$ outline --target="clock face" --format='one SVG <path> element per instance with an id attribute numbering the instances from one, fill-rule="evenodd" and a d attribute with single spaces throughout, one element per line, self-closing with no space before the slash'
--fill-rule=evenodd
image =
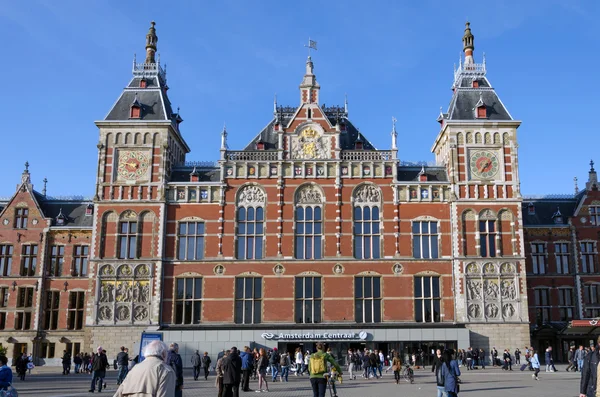
<path id="1" fill-rule="evenodd" d="M 470 164 L 471 176 L 475 179 L 494 179 L 499 171 L 500 167 L 498 159 L 495 153 L 483 150 L 477 150 L 471 153 Z"/>
<path id="2" fill-rule="evenodd" d="M 122 179 L 129 180 L 138 180 L 146 176 L 150 163 L 147 153 L 140 151 L 119 151 L 118 170 L 118 174 Z"/>

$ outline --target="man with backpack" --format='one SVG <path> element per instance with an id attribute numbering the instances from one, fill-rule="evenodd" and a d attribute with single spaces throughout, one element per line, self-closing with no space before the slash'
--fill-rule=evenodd
<path id="1" fill-rule="evenodd" d="M 281 381 L 284 382 L 282 381 L 288 382 L 289 370 L 291 363 L 288 353 L 284 351 L 281 355 L 280 358 L 280 362 L 279 362 L 281 369 Z"/>
<path id="2" fill-rule="evenodd" d="M 106 375 L 106 369 L 109 365 L 106 355 L 102 347 L 97 347 L 97 353 L 92 355 L 91 361 L 92 379 L 91 386 L 89 392 L 93 393 L 95 390 L 96 383 L 98 383 L 98 392 L 101 392 L 104 383 L 104 379 Z"/>
<path id="3" fill-rule="evenodd" d="M 277 348 L 274 348 L 272 353 L 269 359 L 269 363 L 271 367 L 272 381 L 275 382 L 277 381 L 277 377 L 279 373 L 278 364 L 279 366 L 280 359 L 280 355 L 278 352 Z"/>
<path id="4" fill-rule="evenodd" d="M 176 379 L 176 383 L 174 397 L 182 397 L 183 391 L 183 368 L 181 356 L 178 354 L 179 346 L 177 343 L 172 343 L 169 348 L 169 351 L 167 359 L 167 364 L 175 371 Z"/>
<path id="5" fill-rule="evenodd" d="M 310 355 L 309 362 L 310 380 L 313 392 L 313 397 L 324 397 L 326 392 L 327 385 L 327 381 L 324 374 L 328 373 L 327 362 L 329 362 L 336 370 L 339 375 L 342 375 L 342 370 L 333 357 L 323 351 L 323 344 L 319 342 L 316 345 L 317 351 Z"/>

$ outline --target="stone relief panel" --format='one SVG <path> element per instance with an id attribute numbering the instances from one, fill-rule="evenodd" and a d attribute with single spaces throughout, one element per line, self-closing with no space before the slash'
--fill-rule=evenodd
<path id="1" fill-rule="evenodd" d="M 331 157 L 329 152 L 331 145 L 329 137 L 324 136 L 316 129 L 310 126 L 305 128 L 296 136 L 291 136 L 291 153 L 293 159 L 311 160 L 312 159 L 327 159 Z"/>
<path id="2" fill-rule="evenodd" d="M 354 199 L 355 203 L 366 203 L 364 204 L 372 203 L 377 204 L 375 203 L 380 203 L 381 199 L 381 194 L 380 189 L 376 186 L 369 184 L 363 184 L 357 188 L 354 192 Z"/>
<path id="3" fill-rule="evenodd" d="M 296 204 L 321 204 L 323 201 L 322 193 L 320 189 L 313 185 L 305 185 L 299 189 L 296 193 Z"/>
<path id="4" fill-rule="evenodd" d="M 264 191 L 260 187 L 253 185 L 246 185 L 240 189 L 238 196 L 238 205 L 264 205 L 266 197 Z"/>
<path id="5" fill-rule="evenodd" d="M 98 274 L 97 311 L 97 323 L 102 324 L 127 323 L 146 323 L 149 319 L 151 300 L 151 268 L 148 264 L 131 265 L 127 264 L 116 266 L 108 264 L 100 267 Z"/>
<path id="6" fill-rule="evenodd" d="M 464 268 L 466 315 L 468 321 L 477 322 L 485 321 L 492 322 L 513 321 L 518 320 L 518 316 L 520 300 L 519 293 L 519 281 L 521 276 L 517 272 L 517 266 L 513 263 L 504 263 L 499 266 L 493 263 L 469 263 Z"/>

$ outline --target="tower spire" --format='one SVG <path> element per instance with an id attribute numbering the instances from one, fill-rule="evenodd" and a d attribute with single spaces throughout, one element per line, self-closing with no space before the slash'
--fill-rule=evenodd
<path id="1" fill-rule="evenodd" d="M 156 63 L 155 56 L 157 49 L 157 44 L 158 38 L 156 34 L 155 23 L 154 21 L 151 21 L 151 25 L 148 32 L 146 36 L 146 57 L 145 64 L 151 64 Z"/>
<path id="2" fill-rule="evenodd" d="M 466 21 L 464 35 L 462 39 L 463 43 L 463 50 L 465 57 L 464 64 L 474 64 L 473 58 L 474 44 L 474 36 L 471 32 L 470 26 L 470 22 Z"/>
<path id="3" fill-rule="evenodd" d="M 590 164 L 590 167 L 588 181 L 586 184 L 586 190 L 589 191 L 594 190 L 598 190 L 598 181 L 597 174 L 594 168 L 594 162 L 592 159 L 589 164 Z"/>

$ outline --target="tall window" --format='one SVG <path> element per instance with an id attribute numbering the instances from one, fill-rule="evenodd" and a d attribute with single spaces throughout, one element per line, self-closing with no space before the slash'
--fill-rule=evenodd
<path id="1" fill-rule="evenodd" d="M 236 278 L 235 291 L 235 323 L 240 324 L 257 324 L 261 323 L 261 310 L 262 288 L 262 278 L 258 277 L 241 277 Z"/>
<path id="2" fill-rule="evenodd" d="M 22 287 L 18 289 L 17 302 L 15 316 L 15 330 L 27 330 L 31 329 L 32 312 L 31 310 L 33 306 L 34 288 L 30 287 Z"/>
<path id="3" fill-rule="evenodd" d="M 480 251 L 482 257 L 496 257 L 496 239 L 495 220 L 485 220 L 479 222 L 480 242 Z"/>
<path id="4" fill-rule="evenodd" d="M 176 281 L 175 319 L 174 320 L 175 324 L 200 324 L 202 308 L 202 278 L 177 278 Z"/>
<path id="5" fill-rule="evenodd" d="M 559 305 L 560 321 L 569 321 L 573 319 L 574 309 L 573 290 L 570 288 L 558 288 L 559 296 Z"/>
<path id="6" fill-rule="evenodd" d="M 536 320 L 539 325 L 546 323 L 550 321 L 550 304 L 549 289 L 545 288 L 541 289 L 535 289 L 534 292 L 536 311 Z"/>
<path id="7" fill-rule="evenodd" d="M 239 207 L 237 217 L 237 259 L 263 259 L 263 254 L 264 219 L 264 211 L 263 207 Z"/>
<path id="8" fill-rule="evenodd" d="M 355 277 L 355 321 L 358 323 L 377 323 L 381 322 L 381 277 Z"/>
<path id="9" fill-rule="evenodd" d="M 415 312 L 415 322 L 440 322 L 441 306 L 440 279 L 439 277 L 434 277 L 426 276 L 424 277 L 415 277 L 414 282 Z"/>
<path id="10" fill-rule="evenodd" d="M 61 276 L 63 267 L 64 259 L 64 253 L 65 247 L 61 245 L 53 245 L 51 248 L 50 265 L 49 263 L 48 274 L 50 276 Z"/>
<path id="11" fill-rule="evenodd" d="M 81 352 L 81 344 L 79 343 L 66 343 L 66 349 L 65 349 L 70 356 L 73 357 Z"/>
<path id="12" fill-rule="evenodd" d="M 38 246 L 34 244 L 30 245 L 22 245 L 21 263 L 20 276 L 34 276 L 36 271 L 37 262 Z"/>
<path id="13" fill-rule="evenodd" d="M 439 258 L 438 249 L 438 226 L 437 221 L 415 221 L 412 223 L 413 245 L 413 254 L 414 258 L 431 259 Z"/>
<path id="14" fill-rule="evenodd" d="M 0 245 L 0 276 L 10 276 L 11 272 L 12 264 L 13 245 Z"/>
<path id="15" fill-rule="evenodd" d="M 178 253 L 177 258 L 180 260 L 196 260 L 203 259 L 204 249 L 204 241 L 205 227 L 204 222 L 180 222 L 178 232 Z"/>
<path id="16" fill-rule="evenodd" d="M 380 215 L 378 206 L 363 206 L 365 207 L 356 206 L 354 209 L 354 257 L 357 259 L 380 259 Z"/>
<path id="17" fill-rule="evenodd" d="M 586 305 L 598 305 L 600 302 L 600 285 L 596 284 L 590 284 L 584 286 L 584 301 Z"/>
<path id="18" fill-rule="evenodd" d="M 26 229 L 28 224 L 28 209 L 26 208 L 18 208 L 16 209 L 15 218 L 15 228 L 20 229 Z"/>
<path id="19" fill-rule="evenodd" d="M 569 243 L 556 243 L 554 244 L 556 263 L 557 273 L 562 274 L 569 274 Z"/>
<path id="20" fill-rule="evenodd" d="M 296 323 L 321 323 L 321 302 L 322 296 L 321 281 L 321 277 L 296 277 L 295 282 L 295 311 Z"/>
<path id="21" fill-rule="evenodd" d="M 89 246 L 85 245 L 78 245 L 74 247 L 73 264 L 73 276 L 80 277 L 84 277 L 88 275 L 89 248 Z"/>
<path id="22" fill-rule="evenodd" d="M 546 274 L 546 243 L 532 243 L 531 246 L 533 270 L 533 274 Z"/>
<path id="23" fill-rule="evenodd" d="M 595 249 L 595 242 L 581 242 L 580 245 L 581 254 L 582 270 L 583 273 L 595 273 L 595 258 L 596 254 Z"/>
<path id="24" fill-rule="evenodd" d="M 71 330 L 79 330 L 83 328 L 84 311 L 85 299 L 85 293 L 82 291 L 77 291 L 75 292 L 70 292 L 69 295 L 68 311 L 67 320 L 67 328 Z"/>
<path id="25" fill-rule="evenodd" d="M 54 358 L 55 356 L 55 343 L 43 342 L 41 344 L 41 350 L 40 354 L 41 354 L 40 358 Z"/>
<path id="26" fill-rule="evenodd" d="M 0 310 L 2 310 L 8 306 L 8 287 L 1 287 L 0 290 Z M 5 329 L 6 325 L 6 312 L 4 311 L 0 311 L 0 330 L 1 330 Z"/>
<path id="27" fill-rule="evenodd" d="M 589 209 L 590 219 L 590 223 L 593 225 L 600 226 L 600 206 L 590 206 Z"/>
<path id="28" fill-rule="evenodd" d="M 58 325 L 60 293 L 59 291 L 48 291 L 46 297 L 46 306 L 44 312 L 45 317 L 44 320 L 44 330 L 56 330 Z"/>
<path id="29" fill-rule="evenodd" d="M 322 259 L 322 209 L 319 205 L 314 207 L 308 206 L 299 206 L 296 208 L 295 219 L 295 255 L 296 259 Z"/>
<path id="30" fill-rule="evenodd" d="M 119 259 L 135 259 L 137 256 L 137 221 L 120 221 L 119 240 Z"/>

